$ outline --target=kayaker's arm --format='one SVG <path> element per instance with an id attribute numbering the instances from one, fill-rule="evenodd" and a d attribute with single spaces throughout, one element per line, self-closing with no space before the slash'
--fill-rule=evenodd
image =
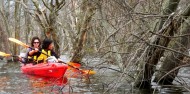
<path id="1" fill-rule="evenodd" d="M 52 56 L 55 56 L 58 60 L 59 58 L 59 57 L 52 49 L 51 52 Z"/>
<path id="2" fill-rule="evenodd" d="M 31 56 L 38 52 L 40 50 L 36 48 L 33 49 L 27 53 L 29 54 L 27 55 Z"/>
<path id="3" fill-rule="evenodd" d="M 57 54 L 53 51 L 52 52 L 52 56 L 53 56 L 58 60 L 56 61 L 62 63 L 63 62 Z"/>

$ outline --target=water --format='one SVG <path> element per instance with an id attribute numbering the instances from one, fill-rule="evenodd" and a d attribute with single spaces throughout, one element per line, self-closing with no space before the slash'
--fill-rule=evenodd
<path id="1" fill-rule="evenodd" d="M 22 74 L 20 70 L 20 65 L 21 64 L 12 62 L 10 63 L 0 62 L 0 94 L 63 94 L 68 94 L 72 93 L 81 94 L 87 93 L 91 94 L 92 93 L 94 89 L 92 88 L 91 87 L 91 82 L 89 79 L 82 76 L 79 76 L 75 78 L 67 78 L 67 81 L 60 84 L 61 83 L 56 83 L 57 79 L 51 78 L 50 79 L 46 78 L 39 77 L 26 75 L 27 74 Z"/>
<path id="2" fill-rule="evenodd" d="M 90 76 L 76 75 L 72 77 L 67 77 L 66 82 L 65 81 L 65 77 L 63 82 L 61 79 L 61 84 L 59 83 L 60 81 L 56 79 L 48 79 L 39 77 L 31 76 L 26 75 L 21 73 L 20 68 L 20 64 L 18 63 L 12 62 L 8 63 L 1 61 L 0 62 L 0 94 L 188 94 L 190 93 L 182 90 L 184 89 L 180 89 L 179 86 L 175 87 L 174 86 L 170 87 L 157 87 L 155 91 L 153 90 L 140 90 L 132 88 L 132 85 L 129 84 L 130 82 L 122 77 L 124 75 L 115 71 L 107 69 L 103 69 L 95 70 L 98 72 L 94 75 Z M 183 70 L 186 71 L 188 70 Z"/>

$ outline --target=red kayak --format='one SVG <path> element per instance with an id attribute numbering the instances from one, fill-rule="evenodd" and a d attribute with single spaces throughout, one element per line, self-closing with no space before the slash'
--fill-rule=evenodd
<path id="1" fill-rule="evenodd" d="M 60 63 L 42 63 L 38 64 L 35 65 L 31 64 L 22 65 L 21 70 L 23 73 L 27 74 L 40 76 L 47 77 L 55 77 L 53 78 L 63 77 L 68 67 L 68 65 Z"/>

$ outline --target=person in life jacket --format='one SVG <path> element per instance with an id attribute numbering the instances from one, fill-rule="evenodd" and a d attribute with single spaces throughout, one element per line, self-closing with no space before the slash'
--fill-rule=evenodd
<path id="1" fill-rule="evenodd" d="M 43 40 L 42 45 L 42 49 L 40 51 L 41 54 L 39 56 L 37 60 L 39 62 L 44 62 L 45 63 L 48 57 L 53 56 L 58 60 L 55 62 L 59 62 L 59 57 L 53 50 L 54 46 L 53 43 L 54 42 L 50 39 L 47 38 Z"/>
<path id="2" fill-rule="evenodd" d="M 31 46 L 32 48 L 28 48 L 28 52 L 26 57 L 27 57 L 26 63 L 27 62 L 32 63 L 37 61 L 38 56 L 40 55 L 39 51 L 41 48 L 41 41 L 39 37 L 36 36 L 32 38 L 31 42 Z M 35 49 L 32 49 L 33 47 Z"/>

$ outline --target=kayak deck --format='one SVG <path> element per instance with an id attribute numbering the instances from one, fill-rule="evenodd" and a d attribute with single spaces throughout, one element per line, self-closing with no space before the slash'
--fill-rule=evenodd
<path id="1" fill-rule="evenodd" d="M 22 65 L 21 70 L 23 73 L 27 74 L 40 76 L 47 77 L 52 77 L 56 78 L 64 76 L 65 73 L 68 67 L 66 64 L 58 63 L 41 63 L 39 64 L 35 64 L 37 65 L 30 64 Z"/>

